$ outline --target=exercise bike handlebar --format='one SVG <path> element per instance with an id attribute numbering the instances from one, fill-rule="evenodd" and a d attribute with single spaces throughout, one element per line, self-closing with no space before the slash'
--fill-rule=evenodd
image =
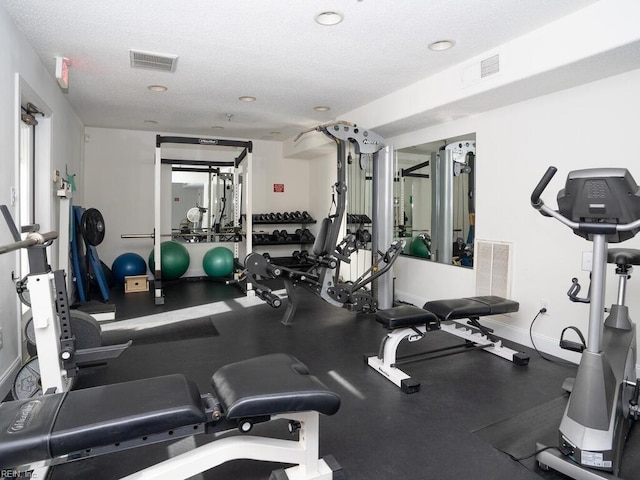
<path id="1" fill-rule="evenodd" d="M 531 197 L 531 203 L 533 207 L 537 209 L 544 204 L 540 197 L 543 192 L 546 188 L 557 171 L 557 167 L 550 166 L 545 173 L 533 191 Z"/>
<path id="2" fill-rule="evenodd" d="M 28 234 L 27 238 L 23 240 L 5 245 L 0 246 L 0 254 L 3 254 L 23 248 L 28 248 L 37 245 L 43 245 L 58 238 L 58 232 L 54 231 L 43 233 L 33 232 Z"/>
<path id="3" fill-rule="evenodd" d="M 531 205 L 543 215 L 552 217 L 574 230 L 579 230 L 584 232 L 601 233 L 606 230 L 610 233 L 629 231 L 640 228 L 640 219 L 625 224 L 603 223 L 575 222 L 563 215 L 558 211 L 548 207 L 540 197 L 557 171 L 556 167 L 550 166 L 534 189 L 531 196 Z"/>

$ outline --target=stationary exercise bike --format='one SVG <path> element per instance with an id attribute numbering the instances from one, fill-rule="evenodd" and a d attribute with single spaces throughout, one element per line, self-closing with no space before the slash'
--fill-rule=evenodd
<path id="1" fill-rule="evenodd" d="M 556 167 L 549 167 L 531 195 L 531 204 L 545 216 L 551 216 L 573 230 L 575 234 L 593 242 L 591 284 L 587 298 L 578 298 L 579 285 L 575 279 L 569 293 L 573 300 L 590 303 L 588 339 L 585 346 L 572 341 L 563 343 L 570 349 L 582 352 L 582 357 L 573 386 L 565 381 L 566 388 L 571 394 L 559 428 L 559 443 L 556 450 L 539 444 L 538 463 L 544 469 L 552 468 L 572 478 L 582 480 L 618 478 L 624 445 L 631 426 L 640 415 L 638 403 L 640 381 L 636 381 L 636 330 L 625 304 L 626 286 L 633 265 L 640 265 L 640 250 L 628 249 L 608 249 L 608 243 L 619 243 L 634 237 L 640 230 L 640 189 L 628 170 L 620 168 L 605 168 L 578 170 L 569 173 L 565 187 L 558 195 L 558 210 L 552 210 L 539 197 L 557 171 Z M 604 319 L 604 301 L 607 263 L 616 264 L 619 283 L 617 302 L 610 307 L 608 318 Z"/>

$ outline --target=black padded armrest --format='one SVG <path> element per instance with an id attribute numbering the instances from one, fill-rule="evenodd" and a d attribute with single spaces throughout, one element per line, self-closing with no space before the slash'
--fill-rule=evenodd
<path id="1" fill-rule="evenodd" d="M 219 369 L 212 377 L 212 383 L 216 396 L 221 403 L 227 418 L 232 419 L 274 415 L 284 413 L 314 411 L 327 415 L 336 413 L 340 405 L 340 397 L 329 389 L 315 377 L 310 375 L 305 365 L 289 354 L 272 354 L 229 364 Z"/>
<path id="2" fill-rule="evenodd" d="M 452 320 L 501 314 L 519 311 L 519 303 L 511 300 L 496 296 L 480 296 L 474 297 L 432 301 L 425 303 L 423 308 L 435 314 L 442 320 Z"/>
<path id="3" fill-rule="evenodd" d="M 2 403 L 0 407 L 0 468 L 5 469 L 29 463 L 38 460 L 51 458 L 49 443 L 50 432 L 58 410 L 66 394 L 61 393 L 27 400 L 21 400 Z"/>

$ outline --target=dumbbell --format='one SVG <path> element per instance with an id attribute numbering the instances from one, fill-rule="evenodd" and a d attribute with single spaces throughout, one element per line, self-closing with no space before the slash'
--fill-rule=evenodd
<path id="1" fill-rule="evenodd" d="M 356 239 L 362 242 L 363 243 L 369 243 L 371 240 L 371 236 L 370 232 L 366 229 L 358 229 L 356 232 Z"/>
<path id="2" fill-rule="evenodd" d="M 272 240 L 276 242 L 278 242 L 280 238 L 280 231 L 276 229 L 276 230 L 273 231 L 270 236 L 270 240 Z"/>
<path id="3" fill-rule="evenodd" d="M 310 214 L 306 211 L 303 211 L 302 214 L 302 220 L 305 221 L 310 221 L 312 219 Z"/>
<path id="4" fill-rule="evenodd" d="M 267 252 L 265 252 L 261 255 L 264 255 L 262 256 L 268 260 L 271 258 L 269 253 Z"/>
<path id="5" fill-rule="evenodd" d="M 297 250 L 295 250 L 294 252 L 293 250 L 292 257 L 293 259 L 298 261 L 299 263 L 301 259 L 301 252 Z"/>
<path id="6" fill-rule="evenodd" d="M 282 214 L 284 222 L 285 221 L 290 221 L 291 219 L 291 214 L 289 212 L 285 212 Z"/>
<path id="7" fill-rule="evenodd" d="M 291 215 L 292 220 L 299 221 L 302 219 L 302 215 L 301 212 L 297 211 L 295 213 L 294 211 Z"/>
<path id="8" fill-rule="evenodd" d="M 315 239 L 309 229 L 305 228 L 306 229 L 302 230 L 300 238 L 301 238 L 301 241 L 306 242 L 311 242 Z"/>
<path id="9" fill-rule="evenodd" d="M 283 214 L 278 212 L 278 213 L 275 214 L 275 218 L 277 222 L 278 220 L 279 222 L 283 221 Z"/>

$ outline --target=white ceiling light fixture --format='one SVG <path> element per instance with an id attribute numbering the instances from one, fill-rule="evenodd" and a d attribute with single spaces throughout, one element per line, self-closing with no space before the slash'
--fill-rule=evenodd
<path id="1" fill-rule="evenodd" d="M 451 48 L 455 45 L 455 42 L 451 40 L 440 40 L 429 44 L 428 48 L 433 51 L 443 51 L 447 50 Z"/>
<path id="2" fill-rule="evenodd" d="M 163 92 L 167 91 L 167 87 L 162 85 L 149 85 L 147 88 L 152 91 L 155 92 Z"/>
<path id="3" fill-rule="evenodd" d="M 143 121 L 145 122 L 143 123 L 148 124 L 154 125 L 158 124 L 158 122 L 154 120 L 148 119 Z"/>
<path id="4" fill-rule="evenodd" d="M 341 13 L 333 11 L 325 11 L 327 12 L 322 12 L 316 15 L 314 18 L 317 23 L 324 26 L 331 26 L 339 24 L 343 21 L 344 17 Z"/>
<path id="5" fill-rule="evenodd" d="M 250 96 L 240 96 L 238 99 L 243 102 L 248 102 L 246 103 L 252 102 L 256 100 L 256 97 Z"/>
<path id="6" fill-rule="evenodd" d="M 315 106 L 313 109 L 316 111 L 321 112 L 325 112 L 330 110 L 330 107 L 326 106 Z"/>
<path id="7" fill-rule="evenodd" d="M 213 130 L 222 130 L 225 128 L 222 126 L 218 125 L 214 125 L 210 127 Z"/>

